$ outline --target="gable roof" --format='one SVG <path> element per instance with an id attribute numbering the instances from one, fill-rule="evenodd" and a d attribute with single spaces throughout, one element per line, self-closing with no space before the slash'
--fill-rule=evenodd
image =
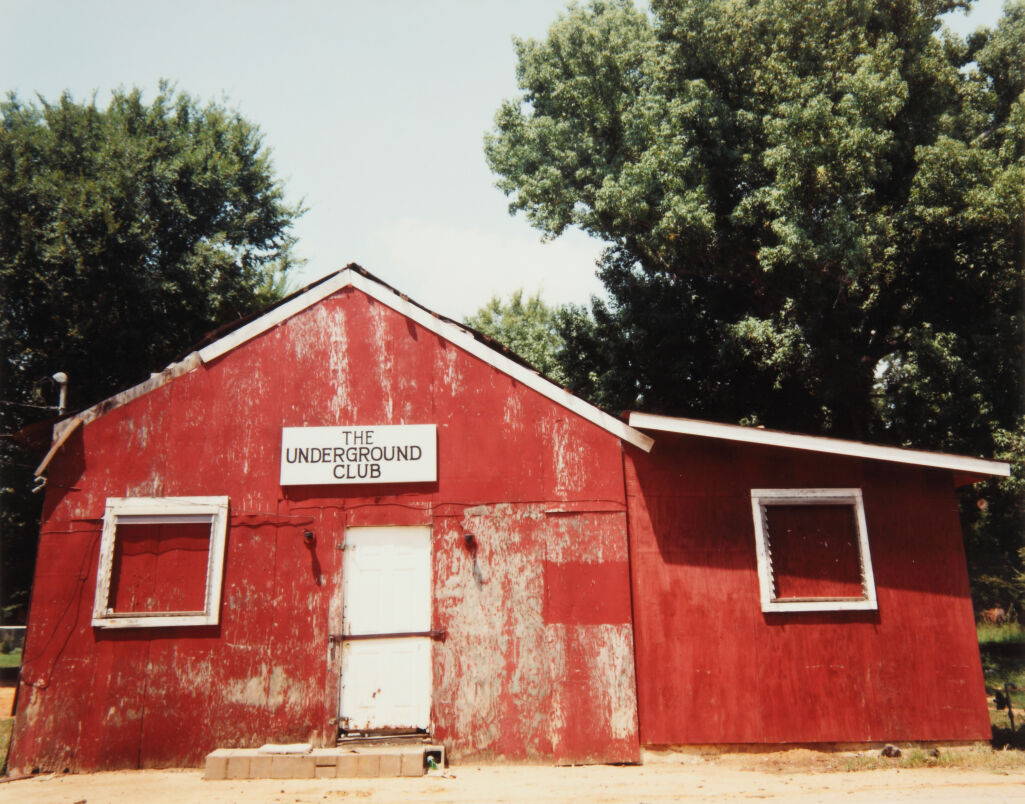
<path id="1" fill-rule="evenodd" d="M 141 383 L 55 424 L 53 446 L 34 474 L 41 475 L 61 444 L 75 427 L 93 421 L 106 413 L 165 385 L 176 377 L 208 364 L 343 289 L 353 287 L 553 401 L 616 436 L 646 451 L 652 449 L 653 439 L 574 395 L 546 379 L 510 350 L 478 332 L 437 314 L 414 302 L 357 265 L 351 265 L 318 281 L 287 297 L 262 313 L 239 322 L 220 337 L 205 345 Z"/>
<path id="2" fill-rule="evenodd" d="M 629 414 L 629 424 L 640 429 L 706 437 L 749 443 L 916 465 L 953 471 L 958 485 L 974 482 L 984 476 L 1009 476 L 1011 464 L 973 457 L 903 448 L 875 445 L 862 442 L 749 427 L 635 412 Z"/>

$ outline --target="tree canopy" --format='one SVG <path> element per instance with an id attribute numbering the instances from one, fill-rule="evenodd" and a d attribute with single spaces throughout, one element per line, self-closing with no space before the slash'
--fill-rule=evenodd
<path id="1" fill-rule="evenodd" d="M 148 104 L 138 89 L 116 91 L 105 108 L 64 95 L 57 101 L 24 102 L 11 93 L 0 105 L 0 403 L 0 459 L 5 577 L 3 601 L 29 587 L 38 497 L 28 497 L 31 459 L 17 450 L 9 437 L 25 424 L 52 414 L 32 405 L 55 404 L 57 392 L 45 382 L 58 370 L 70 377 L 69 406 L 82 408 L 140 380 L 179 356 L 215 326 L 253 311 L 280 295 L 292 260 L 290 228 L 302 209 L 288 203 L 256 126 L 223 105 L 205 104 L 164 84 Z"/>
<path id="2" fill-rule="evenodd" d="M 563 384 L 566 378 L 559 360 L 560 352 L 563 347 L 563 340 L 558 329 L 559 311 L 545 304 L 539 293 L 524 298 L 524 291 L 520 289 L 511 294 L 507 302 L 496 295 L 473 315 L 464 320 L 466 324 L 496 340 L 529 362 L 545 376 L 555 382 Z"/>
<path id="3" fill-rule="evenodd" d="M 609 243 L 598 270 L 610 297 L 564 321 L 565 368 L 572 389 L 613 410 L 629 407 L 953 451 L 993 455 L 1022 432 L 1025 163 L 1025 2 L 1009 2 L 997 27 L 960 38 L 942 28 L 941 14 L 969 5 L 955 0 L 653 0 L 645 12 L 625 0 L 597 0 L 585 6 L 570 6 L 542 40 L 516 40 L 520 95 L 503 103 L 485 143 L 486 156 L 511 206 L 549 237 L 574 225 Z M 1004 532 L 996 563 L 1013 555 L 1022 540 L 1013 528 Z"/>

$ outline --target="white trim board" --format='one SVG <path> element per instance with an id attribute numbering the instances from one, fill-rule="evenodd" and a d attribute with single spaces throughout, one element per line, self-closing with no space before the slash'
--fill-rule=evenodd
<path id="1" fill-rule="evenodd" d="M 542 377 L 534 371 L 506 357 L 478 340 L 468 331 L 454 324 L 444 321 L 374 281 L 348 268 L 347 271 L 352 274 L 351 285 L 429 330 L 460 347 L 467 352 L 592 423 L 647 452 L 654 445 L 654 440 L 620 420 L 602 411 Z"/>
<path id="2" fill-rule="evenodd" d="M 1010 463 L 965 456 L 894 447 L 880 446 L 866 443 L 819 436 L 813 436 L 683 418 L 633 412 L 629 415 L 629 425 L 640 429 L 706 437 L 760 445 L 780 447 L 944 469 L 975 475 L 1009 476 Z"/>
<path id="3" fill-rule="evenodd" d="M 198 497 L 131 498 L 108 498 L 106 502 L 97 571 L 97 579 L 91 625 L 98 628 L 143 628 L 215 625 L 219 622 L 229 502 L 228 496 L 204 496 Z M 142 611 L 117 614 L 110 607 L 109 596 L 118 524 L 172 524 L 209 523 L 210 529 L 203 611 L 191 612 L 150 613 Z"/>
<path id="4" fill-rule="evenodd" d="M 751 496 L 756 544 L 756 560 L 759 578 L 761 606 L 763 612 L 784 612 L 789 611 L 812 612 L 843 610 L 876 610 L 878 606 L 868 538 L 868 532 L 861 489 L 856 488 L 751 489 Z M 854 514 L 860 577 L 863 594 L 859 597 L 798 600 L 777 597 L 771 546 L 771 536 L 766 521 L 767 506 L 775 505 L 834 505 L 851 507 Z"/>
<path id="5" fill-rule="evenodd" d="M 173 378 L 211 362 L 346 287 L 355 288 L 544 396 L 603 429 L 645 451 L 650 451 L 655 440 L 620 420 L 600 410 L 476 339 L 470 332 L 427 311 L 373 279 L 352 268 L 345 268 L 306 291 L 193 353 L 142 383 L 107 399 L 54 426 L 54 439 L 60 438 L 66 427 L 77 426 L 76 420 L 85 424 L 109 411 L 170 382 Z M 37 471 L 37 475 L 45 469 L 47 461 Z"/>

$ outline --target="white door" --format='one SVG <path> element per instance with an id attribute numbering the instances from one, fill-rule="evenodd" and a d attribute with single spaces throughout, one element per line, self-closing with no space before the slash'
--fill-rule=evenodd
<path id="1" fill-rule="evenodd" d="M 387 636 L 403 634 L 425 634 L 431 630 L 431 531 L 429 527 L 365 527 L 346 530 L 343 572 L 343 630 L 339 719 L 342 727 L 352 731 L 373 730 L 429 729 L 431 674 L 431 638 L 427 636 Z"/>

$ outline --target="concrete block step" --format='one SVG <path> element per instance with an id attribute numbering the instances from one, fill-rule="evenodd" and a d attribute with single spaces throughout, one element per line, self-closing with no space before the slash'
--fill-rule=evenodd
<path id="1" fill-rule="evenodd" d="M 412 746 L 372 746 L 317 748 L 305 753 L 279 753 L 250 749 L 217 749 L 206 756 L 204 778 L 209 780 L 226 779 L 256 779 L 260 778 L 281 779 L 314 778 L 386 777 L 411 777 L 424 775 L 427 764 L 427 755 L 432 756 L 439 766 L 444 767 L 444 747 L 439 745 L 416 745 Z"/>

